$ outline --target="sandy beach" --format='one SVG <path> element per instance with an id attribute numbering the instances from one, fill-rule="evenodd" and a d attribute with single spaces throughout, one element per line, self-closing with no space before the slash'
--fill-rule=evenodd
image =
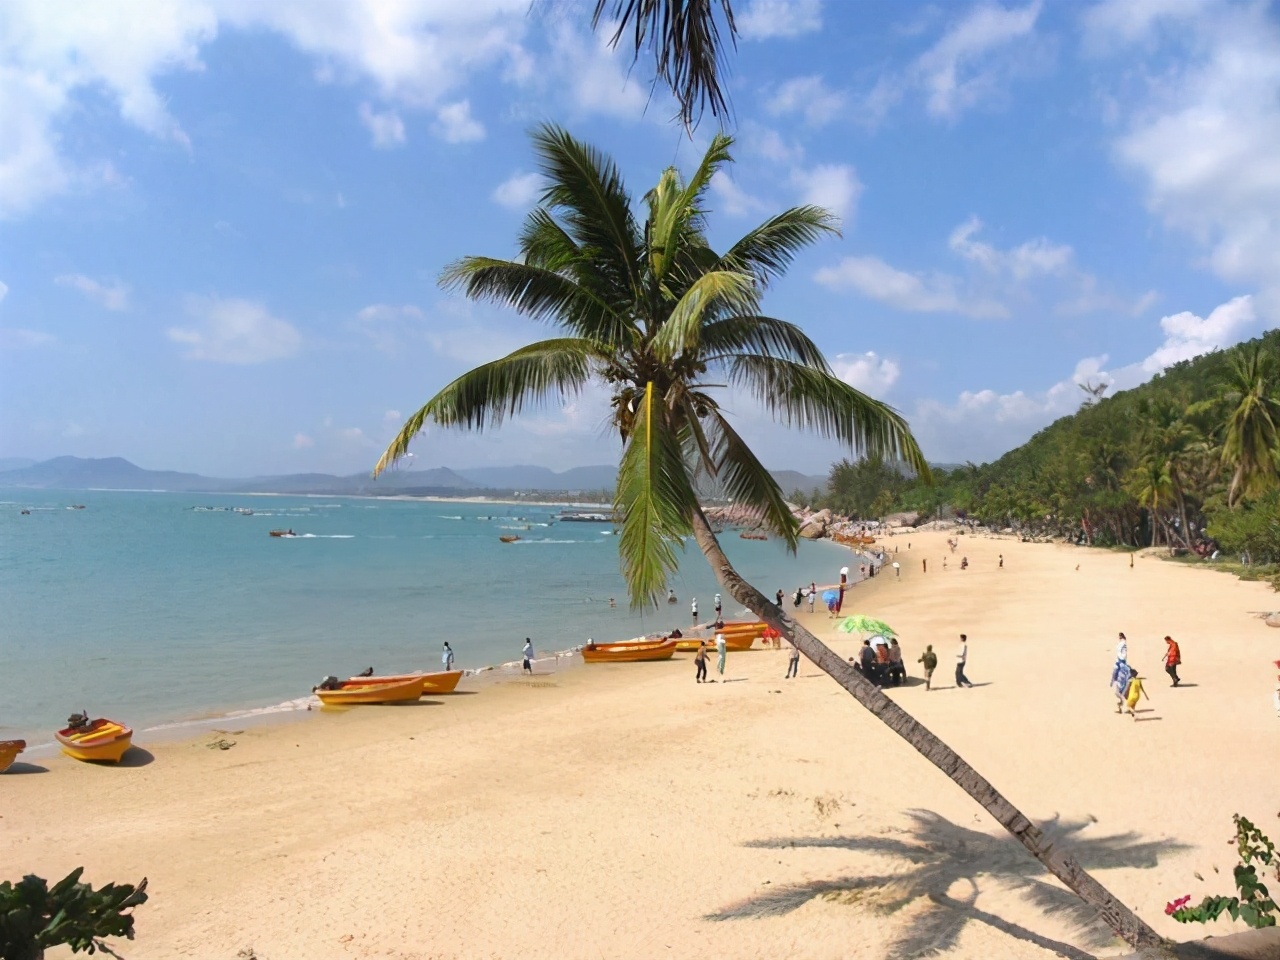
<path id="1" fill-rule="evenodd" d="M 414 706 L 364 708 L 174 743 L 139 743 L 139 762 L 113 770 L 46 755 L 0 778 L 0 859 L 8 880 L 30 871 L 55 879 L 81 864 L 93 884 L 149 877 L 151 900 L 137 912 L 137 941 L 119 946 L 125 957 L 284 960 L 343 958 L 888 958 L 936 948 L 956 958 L 1033 958 L 1124 953 L 967 796 L 811 666 L 786 681 L 784 651 L 730 654 L 726 682 L 696 686 L 691 655 L 659 664 L 543 665 L 535 679 L 505 678 Z M 1255 614 L 1280 608 L 1269 586 L 1145 557 L 1058 545 L 966 536 L 950 555 L 943 534 L 911 532 L 881 541 L 902 565 L 854 588 L 845 610 L 881 617 L 898 629 L 913 677 L 926 642 L 941 658 L 931 693 L 917 680 L 889 692 L 1036 820 L 1055 821 L 1083 863 L 1161 934 L 1182 940 L 1235 927 L 1180 927 L 1163 914 L 1167 900 L 1230 891 L 1232 813 L 1243 813 L 1280 840 L 1280 725 L 1270 701 L 1280 637 Z M 1131 661 L 1150 681 L 1138 720 L 1116 715 L 1107 682 L 1118 630 L 1128 633 Z M 1182 643 L 1184 686 L 1172 690 L 1160 666 L 1166 632 Z M 847 657 L 858 645 L 821 612 L 803 618 Z M 970 690 L 953 689 L 952 666 L 958 633 L 968 633 Z M 208 749 L 219 736 L 236 742 L 230 750 Z"/>

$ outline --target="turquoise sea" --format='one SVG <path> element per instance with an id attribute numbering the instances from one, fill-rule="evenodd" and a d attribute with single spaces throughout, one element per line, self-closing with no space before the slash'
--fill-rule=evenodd
<path id="1" fill-rule="evenodd" d="M 124 720 L 136 729 L 286 704 L 305 696 L 325 674 L 348 676 L 369 666 L 386 673 L 438 669 L 442 641 L 450 640 L 460 667 L 472 669 L 515 660 L 528 635 L 541 655 L 597 640 L 618 639 L 689 624 L 689 600 L 698 597 L 701 619 L 711 619 L 716 583 L 704 559 L 690 540 L 673 586 L 680 603 L 641 615 L 628 610 L 611 526 L 558 521 L 559 507 L 540 505 L 120 492 L 8 491 L 0 510 L 0 735 L 44 744 L 73 710 Z M 728 532 L 723 545 L 741 571 L 767 593 L 834 579 L 848 551 L 829 543 L 803 543 L 794 557 L 777 541 L 748 541 Z M 271 538 L 274 528 L 293 528 L 297 538 Z M 512 545 L 498 540 L 509 533 L 523 538 Z M 744 612 L 729 602 L 726 618 Z"/>

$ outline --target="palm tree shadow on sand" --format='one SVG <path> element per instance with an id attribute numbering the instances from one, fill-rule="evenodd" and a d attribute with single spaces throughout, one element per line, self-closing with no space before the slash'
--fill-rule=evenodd
<path id="1" fill-rule="evenodd" d="M 911 824 L 901 835 L 773 838 L 747 842 L 748 847 L 775 850 L 804 847 L 835 848 L 899 858 L 908 864 L 904 871 L 876 876 L 849 875 L 778 887 L 707 915 L 704 919 L 718 921 L 760 918 L 787 914 L 816 899 L 868 909 L 887 917 L 919 902 L 924 904 L 904 929 L 887 931 L 886 960 L 912 960 L 942 953 L 954 947 L 968 922 L 982 922 L 1008 935 L 1075 960 L 1092 960 L 1092 955 L 1081 948 L 1049 938 L 976 907 L 980 879 L 1016 889 L 1042 911 L 1069 918 L 1079 929 L 1073 938 L 1095 949 L 1115 944 L 1115 937 L 1093 910 L 1071 892 L 1051 882 L 1052 877 L 1015 841 L 958 825 L 929 810 L 908 811 Z M 1159 855 L 1185 850 L 1185 845 L 1172 841 L 1145 841 L 1133 832 L 1100 837 L 1081 836 L 1093 819 L 1063 820 L 1057 816 L 1040 826 L 1054 842 L 1066 842 L 1086 869 L 1155 868 Z M 958 883 L 968 887 L 963 899 L 948 895 Z"/>

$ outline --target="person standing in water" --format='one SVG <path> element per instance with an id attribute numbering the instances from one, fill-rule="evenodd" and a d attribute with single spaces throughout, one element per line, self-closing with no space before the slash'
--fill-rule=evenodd
<path id="1" fill-rule="evenodd" d="M 691 606 L 692 620 L 695 627 L 698 623 L 698 608 L 696 597 L 692 599 Z"/>
<path id="2" fill-rule="evenodd" d="M 442 656 L 442 663 L 446 672 L 453 670 L 454 653 L 448 641 L 444 641 Z"/>
<path id="3" fill-rule="evenodd" d="M 526 642 L 523 649 L 523 671 L 533 675 L 533 670 L 532 665 L 535 655 L 534 648 L 530 638 L 526 637 Z"/>
<path id="4" fill-rule="evenodd" d="M 717 632 L 715 636 L 715 643 L 718 655 L 718 660 L 717 669 L 720 676 L 724 676 L 727 656 L 727 646 L 725 637 L 723 632 Z"/>
<path id="5" fill-rule="evenodd" d="M 714 597 L 714 607 L 717 621 L 721 619 L 722 607 L 721 595 L 717 592 Z"/>
<path id="6" fill-rule="evenodd" d="M 790 645 L 789 666 L 785 678 L 789 679 L 798 676 L 798 670 L 800 659 L 800 652 L 798 648 L 794 643 L 789 641 Z"/>

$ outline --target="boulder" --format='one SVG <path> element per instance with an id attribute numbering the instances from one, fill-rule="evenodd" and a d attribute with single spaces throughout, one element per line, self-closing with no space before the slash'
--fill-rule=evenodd
<path id="1" fill-rule="evenodd" d="M 1276 612 L 1266 617 L 1265 622 L 1268 626 L 1280 628 L 1280 612 Z"/>
<path id="2" fill-rule="evenodd" d="M 813 540 L 820 539 L 826 535 L 826 522 L 817 516 L 806 523 L 798 533 L 801 538 Z"/>

